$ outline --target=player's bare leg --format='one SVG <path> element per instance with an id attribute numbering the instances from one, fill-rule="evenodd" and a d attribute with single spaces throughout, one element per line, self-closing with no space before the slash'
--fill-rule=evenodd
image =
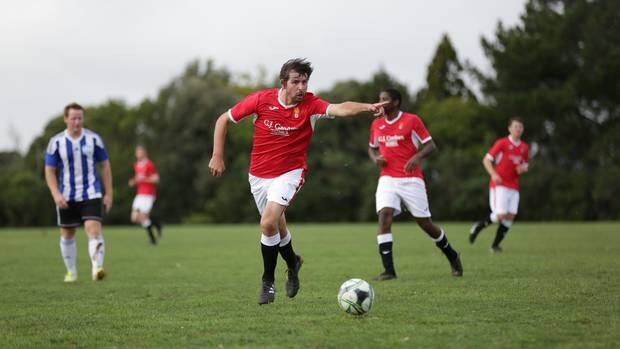
<path id="1" fill-rule="evenodd" d="M 272 201 L 268 201 L 266 206 L 262 213 L 261 218 L 260 225 L 262 233 L 261 240 L 261 251 L 264 267 L 264 272 L 262 278 L 262 286 L 258 301 L 260 305 L 274 302 L 275 298 L 275 270 L 277 263 L 277 259 L 279 251 L 280 237 L 279 223 L 286 207 Z"/>
<path id="2" fill-rule="evenodd" d="M 381 281 L 395 279 L 396 275 L 393 260 L 393 238 L 391 230 L 392 223 L 393 221 L 394 209 L 390 207 L 384 207 L 379 211 L 378 216 L 379 222 L 377 236 L 379 251 L 384 268 L 384 272 L 375 278 Z"/>
<path id="3" fill-rule="evenodd" d="M 101 280 L 105 277 L 105 273 L 103 266 L 105 251 L 105 245 L 102 232 L 102 223 L 96 220 L 86 220 L 84 223 L 84 227 L 88 237 L 88 248 L 92 266 L 92 278 L 96 281 Z"/>
<path id="4" fill-rule="evenodd" d="M 415 218 L 418 224 L 433 240 L 438 248 L 442 251 L 449 261 L 451 266 L 453 276 L 462 276 L 463 270 L 459 255 L 451 246 L 448 241 L 447 236 L 441 228 L 433 223 L 430 217 L 423 218 Z"/>
<path id="5" fill-rule="evenodd" d="M 279 220 L 278 226 L 280 237 L 279 252 L 287 264 L 287 277 L 285 287 L 287 296 L 291 298 L 295 297 L 299 290 L 300 286 L 299 277 L 298 278 L 299 271 L 303 263 L 303 258 L 294 252 L 292 244 L 292 236 L 286 224 L 285 214 L 283 213 Z"/>
<path id="6" fill-rule="evenodd" d="M 76 264 L 77 252 L 77 248 L 76 243 L 74 238 L 76 230 L 75 228 L 67 228 L 61 227 L 60 230 L 61 236 L 60 241 L 60 245 L 61 255 L 67 271 L 63 282 L 71 283 L 77 281 L 77 271 Z"/>
<path id="7" fill-rule="evenodd" d="M 498 214 L 497 217 L 499 221 L 499 225 L 497 230 L 496 235 L 491 247 L 491 252 L 495 253 L 502 252 L 502 248 L 500 247 L 500 243 L 502 242 L 511 226 L 516 216 L 515 214 L 508 213 L 504 214 Z"/>

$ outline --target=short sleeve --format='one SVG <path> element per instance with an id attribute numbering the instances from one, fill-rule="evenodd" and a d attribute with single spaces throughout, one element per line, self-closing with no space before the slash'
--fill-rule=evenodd
<path id="1" fill-rule="evenodd" d="M 254 93 L 247 96 L 234 106 L 228 111 L 229 118 L 235 123 L 239 122 L 240 120 L 257 112 L 258 103 L 261 94 L 260 90 Z"/>
<path id="2" fill-rule="evenodd" d="M 310 114 L 313 115 L 320 115 L 321 117 L 325 117 L 329 116 L 328 113 L 330 104 L 319 97 L 313 96 L 313 98 L 310 105 Z"/>
<path id="3" fill-rule="evenodd" d="M 157 174 L 157 170 L 155 164 L 151 161 L 150 163 L 149 161 L 148 174 L 149 176 Z"/>
<path id="4" fill-rule="evenodd" d="M 486 156 L 489 160 L 495 160 L 498 154 L 502 152 L 503 140 L 501 139 L 499 141 L 498 139 L 487 153 Z"/>
<path id="5" fill-rule="evenodd" d="M 429 142 L 432 138 L 421 119 L 419 117 L 415 116 L 413 120 L 413 136 L 422 144 Z"/>
<path id="6" fill-rule="evenodd" d="M 61 161 L 61 159 L 59 153 L 59 141 L 55 139 L 51 139 L 48 145 L 45 156 L 45 165 L 47 166 L 54 167 L 58 167 Z"/>
<path id="7" fill-rule="evenodd" d="M 94 160 L 97 162 L 101 162 L 107 160 L 108 160 L 108 155 L 105 148 L 104 144 L 101 138 L 97 136 L 94 141 L 95 145 L 94 154 Z"/>

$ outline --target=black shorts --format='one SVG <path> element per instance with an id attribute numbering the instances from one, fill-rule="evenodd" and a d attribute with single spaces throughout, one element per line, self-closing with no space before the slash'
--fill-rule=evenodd
<path id="1" fill-rule="evenodd" d="M 101 198 L 100 198 L 77 202 L 74 201 L 68 202 L 68 208 L 57 208 L 57 222 L 59 227 L 70 228 L 80 226 L 84 221 L 89 220 L 103 221 L 103 206 Z"/>

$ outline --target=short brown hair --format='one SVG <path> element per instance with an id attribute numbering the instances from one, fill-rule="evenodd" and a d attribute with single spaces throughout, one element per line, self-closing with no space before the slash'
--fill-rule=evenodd
<path id="1" fill-rule="evenodd" d="M 67 117 L 70 109 L 80 110 L 84 111 L 84 108 L 80 105 L 78 103 L 72 102 L 64 107 L 64 116 Z"/>
<path id="2" fill-rule="evenodd" d="M 280 74 L 280 80 L 288 81 L 290 71 L 294 71 L 300 74 L 300 75 L 304 75 L 309 79 L 313 71 L 313 67 L 312 67 L 310 62 L 309 62 L 304 58 L 294 58 L 296 59 L 291 59 L 284 63 L 281 69 Z"/>
<path id="3" fill-rule="evenodd" d="M 523 119 L 521 117 L 513 116 L 514 117 L 510 117 L 508 121 L 508 125 L 509 127 L 511 126 L 513 122 L 518 122 L 524 125 Z"/>

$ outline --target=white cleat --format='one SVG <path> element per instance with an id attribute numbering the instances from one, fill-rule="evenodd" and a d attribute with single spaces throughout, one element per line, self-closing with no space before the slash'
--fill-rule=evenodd
<path id="1" fill-rule="evenodd" d="M 69 271 L 65 274 L 64 281 L 66 283 L 73 283 L 77 281 L 77 273 L 73 273 Z"/>
<path id="2" fill-rule="evenodd" d="M 95 281 L 100 281 L 104 279 L 106 275 L 105 270 L 101 267 L 99 268 L 93 269 L 92 276 L 92 280 Z"/>

